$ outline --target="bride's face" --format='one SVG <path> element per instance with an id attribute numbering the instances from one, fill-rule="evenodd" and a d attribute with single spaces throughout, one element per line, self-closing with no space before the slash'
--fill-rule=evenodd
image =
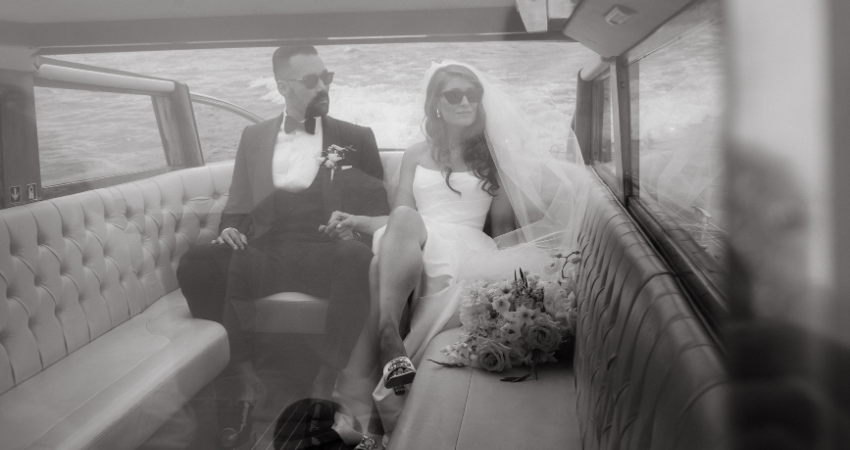
<path id="1" fill-rule="evenodd" d="M 440 97 L 437 103 L 437 108 L 445 123 L 457 127 L 466 127 L 471 125 L 475 122 L 479 105 L 479 101 L 470 102 L 469 95 L 463 95 L 459 104 L 451 104 L 443 93 L 450 92 L 449 96 L 459 97 L 461 93 L 465 94 L 469 90 L 474 90 L 478 88 L 471 82 L 463 78 L 457 77 L 451 77 L 446 83 L 439 95 Z"/>

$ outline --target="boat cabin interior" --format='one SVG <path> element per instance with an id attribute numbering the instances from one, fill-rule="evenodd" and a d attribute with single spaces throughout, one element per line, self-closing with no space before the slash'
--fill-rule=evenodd
<path id="1" fill-rule="evenodd" d="M 421 77 L 433 60 L 464 58 L 508 87 L 555 158 L 573 156 L 563 142 L 574 135 L 590 185 L 576 243 L 572 336 L 556 361 L 535 368 L 515 367 L 501 374 L 470 367 L 443 367 L 444 348 L 461 339 L 462 329 L 448 327 L 430 340 L 388 444 L 391 449 L 557 448 L 594 449 L 850 448 L 850 238 L 850 126 L 850 91 L 842 86 L 850 77 L 850 3 L 845 0 L 398 0 L 288 0 L 169 0 L 150 2 L 95 0 L 1 0 L 0 5 L 0 345 L 0 449 L 352 449 L 342 440 L 318 441 L 308 435 L 317 417 L 308 398 L 319 367 L 314 344 L 330 334 L 328 299 L 297 292 L 279 292 L 252 301 L 249 332 L 258 338 L 254 361 L 267 393 L 253 409 L 252 428 L 236 446 L 218 440 L 226 417 L 231 349 L 225 327 L 189 307 L 177 274 L 184 254 L 219 237 L 223 208 L 228 202 L 241 129 L 281 116 L 284 107 L 272 74 L 271 55 L 278 46 L 314 45 L 335 77 L 330 115 L 375 130 L 389 203 L 403 150 L 421 139 Z M 409 310 L 399 328 L 405 333 L 410 323 Z"/>

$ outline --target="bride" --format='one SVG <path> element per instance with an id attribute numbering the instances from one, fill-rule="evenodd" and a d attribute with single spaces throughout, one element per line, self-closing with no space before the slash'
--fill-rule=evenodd
<path id="1" fill-rule="evenodd" d="M 580 191 L 585 185 L 580 153 L 571 135 L 566 150 L 572 161 L 557 158 L 535 138 L 521 112 L 493 81 L 469 65 L 448 61 L 433 65 L 426 74 L 424 131 L 427 139 L 406 149 L 393 184 L 397 184 L 390 217 L 369 217 L 335 213 L 325 232 L 349 228 L 362 233 L 374 234 L 374 257 L 371 268 L 372 315 L 337 385 L 336 400 L 346 407 L 338 412 L 334 429 L 347 441 L 360 441 L 357 449 L 374 449 L 382 447 L 380 435 L 391 433 L 428 341 L 442 330 L 461 325 L 457 317 L 463 280 L 512 276 L 517 267 L 538 272 L 553 253 L 571 248 L 582 208 Z M 410 331 L 403 340 L 398 327 L 407 301 L 412 291 Z M 490 236 L 483 231 L 489 217 Z M 364 393 L 371 392 L 373 404 Z"/>

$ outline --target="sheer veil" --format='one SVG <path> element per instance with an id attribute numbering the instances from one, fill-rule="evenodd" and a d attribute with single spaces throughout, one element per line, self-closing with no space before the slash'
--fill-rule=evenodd
<path id="1" fill-rule="evenodd" d="M 482 84 L 484 91 L 481 105 L 486 115 L 485 129 L 488 146 L 497 168 L 503 191 L 508 195 L 515 214 L 517 230 L 494 239 L 500 249 L 508 249 L 523 244 L 530 244 L 551 254 L 573 251 L 586 206 L 588 175 L 576 137 L 572 129 L 568 126 L 566 135 L 555 146 L 536 137 L 531 124 L 515 100 L 506 93 L 492 77 L 467 64 L 449 60 L 442 60 L 431 65 L 424 78 L 423 93 L 432 76 L 438 69 L 451 65 L 459 65 L 467 68 L 475 74 Z"/>

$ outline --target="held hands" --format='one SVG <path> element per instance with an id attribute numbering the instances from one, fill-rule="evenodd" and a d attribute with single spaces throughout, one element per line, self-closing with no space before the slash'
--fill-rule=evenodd
<path id="1" fill-rule="evenodd" d="M 338 211 L 335 211 L 331 216 L 327 225 L 319 225 L 319 231 L 336 240 L 359 240 L 359 234 L 354 229 L 356 225 L 356 216 L 346 213 Z"/>
<path id="2" fill-rule="evenodd" d="M 213 244 L 227 244 L 235 250 L 240 250 L 244 249 L 248 242 L 246 236 L 238 231 L 237 229 L 231 227 L 223 229 L 219 237 L 212 241 Z"/>

